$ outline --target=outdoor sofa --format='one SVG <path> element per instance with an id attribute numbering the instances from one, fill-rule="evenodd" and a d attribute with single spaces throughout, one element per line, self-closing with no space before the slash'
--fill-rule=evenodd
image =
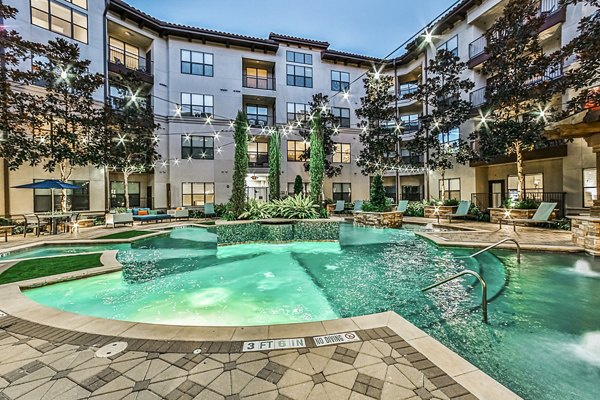
<path id="1" fill-rule="evenodd" d="M 158 211 L 147 208 L 133 208 L 132 211 L 134 221 L 138 221 L 143 224 L 144 223 L 148 223 L 153 222 L 158 223 L 167 220 L 171 220 L 172 216 L 167 213 L 166 214 L 160 213 Z"/>

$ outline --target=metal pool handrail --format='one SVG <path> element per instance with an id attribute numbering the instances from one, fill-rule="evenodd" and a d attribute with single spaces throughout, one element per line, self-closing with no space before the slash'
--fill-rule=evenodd
<path id="1" fill-rule="evenodd" d="M 464 275 L 471 275 L 476 277 L 479 281 L 481 285 L 482 289 L 482 305 L 483 319 L 484 323 L 488 323 L 488 316 L 487 307 L 488 303 L 487 296 L 487 285 L 485 280 L 477 273 L 473 271 L 469 270 L 464 270 L 454 275 L 444 279 L 443 280 L 426 287 L 422 289 L 422 292 L 425 292 L 442 285 L 448 282 L 460 277 Z"/>
<path id="2" fill-rule="evenodd" d="M 507 242 L 512 242 L 516 245 L 517 249 L 517 261 L 520 265 L 521 261 L 521 247 L 519 243 L 514 239 L 510 238 L 506 238 L 475 253 L 468 257 L 473 258 L 494 248 L 498 247 L 498 246 Z"/>

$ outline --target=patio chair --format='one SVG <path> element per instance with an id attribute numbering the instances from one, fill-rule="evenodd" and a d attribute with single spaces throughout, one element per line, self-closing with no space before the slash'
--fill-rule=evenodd
<path id="1" fill-rule="evenodd" d="M 336 203 L 336 208 L 335 206 L 334 214 L 339 214 L 344 212 L 345 208 L 345 201 L 343 200 L 338 200 Z"/>
<path id="2" fill-rule="evenodd" d="M 360 200 L 356 200 L 358 201 L 355 201 L 353 212 L 358 212 L 362 211 L 363 203 L 364 202 Z"/>
<path id="3" fill-rule="evenodd" d="M 79 231 L 79 227 L 78 223 L 81 213 L 79 212 L 72 212 L 70 217 L 64 222 L 64 230 L 69 232 L 72 233 L 76 231 Z"/>
<path id="4" fill-rule="evenodd" d="M 501 229 L 503 223 L 512 224 L 515 232 L 516 232 L 516 224 L 529 225 L 533 225 L 546 224 L 550 223 L 549 219 L 552 213 L 556 207 L 558 203 L 550 203 L 542 202 L 531 219 L 518 219 L 504 218 L 500 219 L 499 223 Z"/>
<path id="5" fill-rule="evenodd" d="M 461 201 L 455 214 L 447 214 L 446 216 L 448 219 L 450 224 L 451 223 L 453 218 L 462 218 L 467 217 L 471 206 L 471 202 L 469 201 Z"/>
<path id="6" fill-rule="evenodd" d="M 49 226 L 48 222 L 42 221 L 40 219 L 37 215 L 33 214 L 29 215 L 24 215 L 25 222 L 24 231 L 24 237 L 26 237 L 28 227 L 33 227 L 33 232 L 39 237 L 42 229 L 47 230 L 45 229 Z"/>
<path id="7" fill-rule="evenodd" d="M 407 200 L 400 200 L 398 203 L 396 210 L 398 212 L 400 212 L 405 213 L 407 209 L 409 201 Z"/>
<path id="8" fill-rule="evenodd" d="M 204 206 L 204 214 L 205 218 L 209 216 L 209 215 L 216 216 L 216 214 L 213 203 L 206 203 Z"/>

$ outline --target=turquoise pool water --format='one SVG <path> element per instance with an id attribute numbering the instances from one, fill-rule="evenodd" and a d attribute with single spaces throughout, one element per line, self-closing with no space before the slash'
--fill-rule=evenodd
<path id="1" fill-rule="evenodd" d="M 475 260 L 458 258 L 473 252 L 467 249 L 440 249 L 407 230 L 378 230 L 342 225 L 340 243 L 299 243 L 284 245 L 243 245 L 217 248 L 215 236 L 204 229 L 196 228 L 176 229 L 164 236 L 140 240 L 119 251 L 118 259 L 124 264 L 123 272 L 58 284 L 26 291 L 27 296 L 41 303 L 68 311 L 108 318 L 167 324 L 225 325 L 248 325 L 312 321 L 394 310 L 527 399 L 598 399 L 600 389 L 600 263 L 587 256 L 537 253 L 524 253 L 522 265 L 516 264 L 514 252 L 487 253 Z M 464 268 L 480 271 L 489 283 L 489 325 L 481 323 L 480 288 L 471 278 L 453 283 L 425 294 L 419 289 Z"/>

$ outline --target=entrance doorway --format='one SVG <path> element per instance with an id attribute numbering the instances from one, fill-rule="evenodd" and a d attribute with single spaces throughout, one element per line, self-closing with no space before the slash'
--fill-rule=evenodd
<path id="1" fill-rule="evenodd" d="M 246 196 L 248 200 L 267 201 L 269 200 L 268 174 L 256 174 L 252 173 L 247 175 L 246 180 Z"/>
<path id="2" fill-rule="evenodd" d="M 506 190 L 505 189 L 505 180 L 498 180 L 496 181 L 489 181 L 489 206 L 492 208 L 498 208 L 502 207 L 503 203 L 504 203 Z"/>

